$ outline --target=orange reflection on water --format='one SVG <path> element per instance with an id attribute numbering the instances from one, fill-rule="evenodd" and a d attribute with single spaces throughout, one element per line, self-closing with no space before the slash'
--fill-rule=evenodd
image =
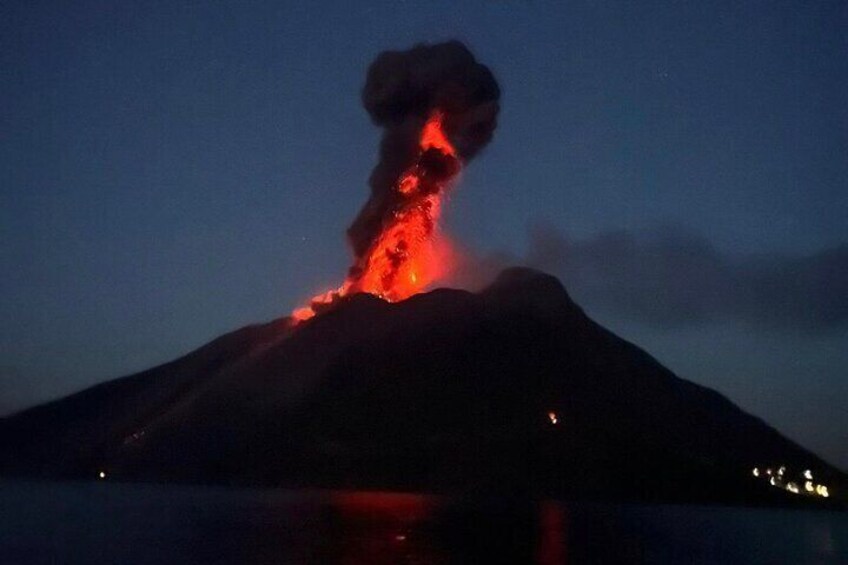
<path id="1" fill-rule="evenodd" d="M 443 563 L 444 559 L 424 533 L 427 524 L 431 521 L 438 504 L 435 498 L 417 495 L 377 492 L 340 492 L 331 494 L 331 505 L 339 523 L 339 529 L 335 532 L 338 537 L 333 543 L 339 552 L 336 562 L 347 565 L 432 564 Z"/>
<path id="2" fill-rule="evenodd" d="M 321 558 L 319 562 L 349 565 L 383 564 L 434 565 L 445 563 L 536 563 L 540 565 L 564 565 L 567 561 L 567 514 L 563 505 L 553 501 L 536 502 L 528 501 L 509 504 L 491 503 L 485 499 L 457 499 L 418 495 L 381 492 L 337 492 L 328 493 L 327 509 L 330 513 L 324 515 L 323 550 L 319 552 Z"/>
<path id="3" fill-rule="evenodd" d="M 566 561 L 566 515 L 562 506 L 558 503 L 551 501 L 543 501 L 539 507 L 539 542 L 537 558 L 539 565 L 564 565 Z"/>

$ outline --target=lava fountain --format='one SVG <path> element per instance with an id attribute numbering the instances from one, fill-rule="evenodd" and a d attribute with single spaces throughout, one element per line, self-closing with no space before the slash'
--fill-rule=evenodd
<path id="1" fill-rule="evenodd" d="M 379 160 L 370 177 L 371 195 L 347 232 L 355 258 L 343 284 L 336 289 L 314 297 L 307 306 L 295 310 L 291 316 L 297 322 L 311 318 L 340 298 L 353 293 L 369 293 L 391 302 L 400 301 L 424 290 L 446 273 L 449 244 L 439 232 L 439 219 L 446 196 L 458 177 L 463 165 L 490 141 L 495 128 L 498 109 L 499 87 L 489 69 L 479 63 L 461 42 L 453 41 L 434 45 L 419 45 L 407 51 L 390 51 L 380 54 L 370 67 L 362 96 L 364 105 L 375 123 L 384 128 Z"/>
<path id="2" fill-rule="evenodd" d="M 423 290 L 443 274 L 447 240 L 437 241 L 438 221 L 446 191 L 462 168 L 456 150 L 445 135 L 442 124 L 443 116 L 441 110 L 434 110 L 422 129 L 419 145 L 420 150 L 415 163 L 399 177 L 395 187 L 400 204 L 388 219 L 379 234 L 365 254 L 358 258 L 345 282 L 337 289 L 314 297 L 308 306 L 295 310 L 292 315 L 298 322 L 311 318 L 325 306 L 345 295 L 360 292 L 370 293 L 391 302 L 400 301 Z"/>

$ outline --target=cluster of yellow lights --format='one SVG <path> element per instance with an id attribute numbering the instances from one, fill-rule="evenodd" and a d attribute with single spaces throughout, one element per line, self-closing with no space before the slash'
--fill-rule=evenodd
<path id="1" fill-rule="evenodd" d="M 783 481 L 787 471 L 785 466 L 780 466 L 775 473 L 772 468 L 767 468 L 762 471 L 757 467 L 753 468 L 752 473 L 754 477 L 767 476 L 770 485 L 784 489 L 795 494 L 800 494 L 817 495 L 827 499 L 830 495 L 827 486 L 813 483 L 813 476 L 811 470 L 804 470 L 801 476 L 805 479 L 803 493 L 796 482 L 792 481 Z"/>

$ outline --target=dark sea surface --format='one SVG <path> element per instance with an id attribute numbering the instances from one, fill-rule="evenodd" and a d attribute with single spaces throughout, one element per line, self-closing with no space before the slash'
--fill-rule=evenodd
<path id="1" fill-rule="evenodd" d="M 2 481 L 0 485 L 0 561 L 3 565 L 41 563 L 60 564 L 163 564 L 269 563 L 418 564 L 465 563 L 473 564 L 646 563 L 680 564 L 685 563 L 848 563 L 848 513 L 788 510 L 659 505 L 597 504 L 528 500 L 510 496 L 483 499 L 350 491 L 295 491 L 75 482 L 66 483 Z"/>

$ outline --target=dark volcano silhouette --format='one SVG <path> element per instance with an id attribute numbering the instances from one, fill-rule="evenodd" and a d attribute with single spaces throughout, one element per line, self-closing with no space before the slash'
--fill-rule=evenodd
<path id="1" fill-rule="evenodd" d="M 589 498 L 744 503 L 823 502 L 817 498 L 791 494 L 752 476 L 752 468 L 786 466 L 790 473 L 813 468 L 817 480 L 833 485 L 844 482 L 843 474 L 714 391 L 679 378 L 641 350 L 596 324 L 575 304 L 557 279 L 529 269 L 509 269 L 480 294 L 442 288 L 393 305 L 365 294 L 345 298 L 331 310 L 294 328 L 288 318 L 231 332 L 171 363 L 91 388 L 0 421 L 0 468 L 5 474 L 70 478 L 95 478 L 103 470 L 110 480 L 173 481 L 208 483 L 396 489 L 453 492 L 534 493 Z"/>

